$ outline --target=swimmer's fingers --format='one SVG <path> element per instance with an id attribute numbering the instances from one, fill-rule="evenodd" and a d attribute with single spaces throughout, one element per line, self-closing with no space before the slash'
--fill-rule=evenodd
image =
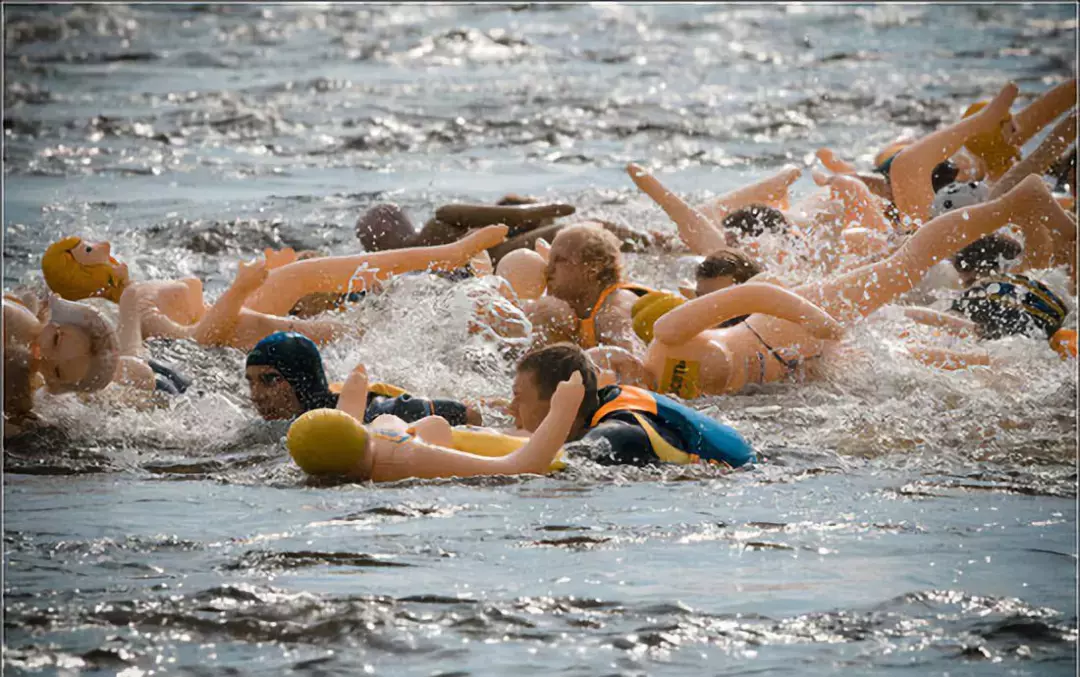
<path id="1" fill-rule="evenodd" d="M 252 261 L 241 261 L 238 265 L 238 271 L 235 280 L 234 285 L 247 288 L 259 286 L 265 281 L 269 273 L 269 270 L 265 259 L 260 258 Z"/>
<path id="2" fill-rule="evenodd" d="M 268 248 L 263 251 L 268 270 L 272 270 L 296 261 L 298 257 L 294 249 L 290 247 L 278 251 Z"/>
<path id="3" fill-rule="evenodd" d="M 575 371 L 568 380 L 559 383 L 552 397 L 553 408 L 562 406 L 573 407 L 577 407 L 583 399 L 585 390 L 583 383 L 582 376 L 580 371 Z"/>

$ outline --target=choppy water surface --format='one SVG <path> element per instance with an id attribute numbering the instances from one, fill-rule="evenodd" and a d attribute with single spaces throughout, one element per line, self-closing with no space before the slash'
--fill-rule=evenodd
<path id="1" fill-rule="evenodd" d="M 502 675 L 507 674 L 963 674 L 1072 675 L 1076 669 L 1076 375 L 1047 348 L 1019 338 L 992 347 L 1010 366 L 946 375 L 910 362 L 893 342 L 896 314 L 883 312 L 853 333 L 819 384 L 774 386 L 698 404 L 743 431 L 767 460 L 756 468 L 727 474 L 695 468 L 614 471 L 578 461 L 562 476 L 368 486 L 311 484 L 287 462 L 281 427 L 256 422 L 243 396 L 242 354 L 156 341 L 154 353 L 186 364 L 199 386 L 166 408 L 137 411 L 61 398 L 41 406 L 50 427 L 5 449 L 4 667 L 13 673 Z M 1074 74 L 1077 12 L 1073 6 L 596 6 L 98 6 L 5 7 L 4 287 L 33 279 L 43 245 L 66 233 L 109 239 L 138 280 L 197 273 L 216 294 L 242 258 L 279 245 L 348 252 L 356 216 L 377 200 L 399 201 L 419 223 L 439 204 L 518 192 L 573 202 L 581 215 L 671 231 L 660 210 L 634 191 L 622 168 L 629 160 L 669 169 L 671 186 L 701 200 L 804 157 L 823 144 L 862 161 L 903 130 L 928 131 L 1013 78 L 1027 96 Z M 375 376 L 432 395 L 507 396 L 514 346 L 467 334 L 465 309 L 484 286 L 411 278 L 350 313 L 372 327 L 364 341 L 327 348 L 328 368 L 337 379 L 361 359 Z M 628 260 L 634 278 L 668 286 L 690 271 L 692 258 L 643 253 Z"/>

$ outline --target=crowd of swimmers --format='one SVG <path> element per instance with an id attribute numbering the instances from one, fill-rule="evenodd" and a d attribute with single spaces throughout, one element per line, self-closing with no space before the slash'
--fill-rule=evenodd
<path id="1" fill-rule="evenodd" d="M 695 398 L 737 393 L 751 384 L 814 379 L 820 363 L 853 326 L 887 305 L 901 304 L 903 316 L 938 333 L 989 341 L 1017 335 L 1075 361 L 1076 333 L 1065 327 L 1076 288 L 1077 90 L 1073 78 L 1017 106 L 1018 87 L 1008 82 L 994 98 L 974 104 L 957 120 L 921 138 L 901 138 L 880 151 L 868 172 L 822 148 L 812 177 L 820 189 L 794 204 L 788 192 L 803 171 L 790 167 L 698 206 L 690 204 L 643 167 L 628 165 L 629 179 L 667 214 L 684 246 L 701 258 L 693 282 L 659 289 L 625 279 L 623 249 L 679 246 L 671 237 L 596 220 L 566 221 L 576 208 L 511 195 L 494 205 L 445 205 L 419 230 L 395 204 L 376 205 L 356 225 L 363 253 L 346 256 L 269 249 L 255 262 L 240 263 L 233 284 L 211 304 L 205 300 L 200 279 L 134 281 L 106 243 L 69 237 L 49 245 L 40 262 L 47 293 L 18 289 L 4 293 L 4 439 L 34 425 L 39 398 L 122 387 L 156 401 L 184 393 L 191 379 L 148 356 L 144 340 L 161 337 L 247 351 L 246 375 L 254 408 L 263 419 L 294 421 L 287 444 L 304 470 L 371 480 L 547 472 L 570 440 L 587 440 L 593 461 L 618 464 L 713 463 L 737 468 L 759 458 L 739 432 L 695 410 Z M 392 276 L 435 273 L 450 280 L 489 277 L 500 292 L 500 304 L 477 304 L 470 326 L 528 341 L 529 348 L 518 358 L 510 403 L 425 398 L 397 385 L 368 382 L 366 365 L 357 365 L 342 385 L 329 382 L 318 346 L 365 333 L 337 312 L 380 290 Z M 914 340 L 903 330 L 908 353 L 933 369 L 992 368 L 991 351 Z M 911 303 L 911 294 L 942 261 L 954 268 L 951 307 L 943 311 Z M 491 433 L 512 440 L 494 452 L 463 441 L 498 412 L 514 417 L 514 429 Z M 1053 291 L 1044 276 L 1057 268 L 1069 279 L 1067 294 Z M 85 300 L 103 298 L 117 305 L 114 321 Z M 1043 141 L 1026 156 L 1019 149 L 1046 129 Z"/>

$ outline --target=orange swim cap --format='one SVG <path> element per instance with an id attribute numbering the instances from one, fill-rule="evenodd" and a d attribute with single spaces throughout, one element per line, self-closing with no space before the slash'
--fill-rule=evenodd
<path id="1" fill-rule="evenodd" d="M 1059 354 L 1063 359 L 1076 358 L 1078 353 L 1077 340 L 1077 333 L 1075 330 L 1063 329 L 1059 329 L 1050 339 L 1050 344 L 1053 350 Z"/>
<path id="2" fill-rule="evenodd" d="M 1020 150 L 1006 141 L 999 127 L 990 132 L 972 136 L 966 142 L 965 147 L 984 162 L 991 177 L 997 177 L 1005 173 L 1017 161 L 1021 159 Z M 967 118 L 981 111 L 990 102 L 984 101 L 973 103 L 964 113 L 962 118 Z M 1011 115 L 1005 118 L 1002 122 L 1012 120 Z"/>
<path id="3" fill-rule="evenodd" d="M 80 237 L 71 236 L 54 243 L 48 247 L 42 258 L 41 267 L 46 282 L 51 290 L 66 300 L 76 301 L 92 297 L 102 297 L 118 303 L 127 282 L 116 274 L 115 267 L 120 265 L 116 258 L 109 257 L 110 264 L 82 265 L 70 253 L 84 241 Z"/>

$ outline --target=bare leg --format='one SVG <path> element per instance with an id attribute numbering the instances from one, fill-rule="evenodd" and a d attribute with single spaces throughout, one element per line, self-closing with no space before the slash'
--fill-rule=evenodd
<path id="1" fill-rule="evenodd" d="M 797 287 L 795 292 L 847 326 L 863 318 L 918 284 L 932 266 L 981 237 L 987 235 L 1012 222 L 1026 212 L 1033 212 L 1055 221 L 1061 216 L 1068 218 L 1056 203 L 1049 191 L 1038 177 L 1030 176 L 1002 198 L 944 214 L 924 225 L 888 258 L 828 281 Z"/>
<path id="2" fill-rule="evenodd" d="M 997 129 L 1007 117 L 1009 109 L 1018 92 L 1016 85 L 1009 82 L 991 103 L 978 113 L 924 137 L 900 152 L 893 162 L 890 172 L 893 200 L 902 213 L 917 221 L 925 222 L 929 220 L 932 204 L 935 196 L 931 180 L 933 168 L 956 153 L 970 137 Z"/>
<path id="3" fill-rule="evenodd" d="M 296 262 L 271 271 L 264 284 L 251 295 L 245 306 L 255 311 L 275 315 L 286 315 L 300 298 L 317 292 L 342 294 L 366 289 L 397 274 L 430 268 L 448 271 L 466 265 L 472 256 L 503 241 L 507 230 L 506 226 L 489 226 L 470 233 L 459 242 L 435 247 L 419 247 L 352 256 L 327 257 Z"/>
<path id="4" fill-rule="evenodd" d="M 801 175 L 801 170 L 796 167 L 786 167 L 774 175 L 727 193 L 710 203 L 699 208 L 700 212 L 719 225 L 730 212 L 753 204 L 763 204 L 778 209 L 787 209 L 790 205 L 789 188 Z"/>
<path id="5" fill-rule="evenodd" d="M 665 187 L 654 177 L 638 165 L 631 163 L 627 168 L 627 172 L 636 185 L 662 208 L 676 225 L 681 238 L 694 253 L 705 257 L 723 247 L 727 247 L 727 241 L 721 228 Z"/>

